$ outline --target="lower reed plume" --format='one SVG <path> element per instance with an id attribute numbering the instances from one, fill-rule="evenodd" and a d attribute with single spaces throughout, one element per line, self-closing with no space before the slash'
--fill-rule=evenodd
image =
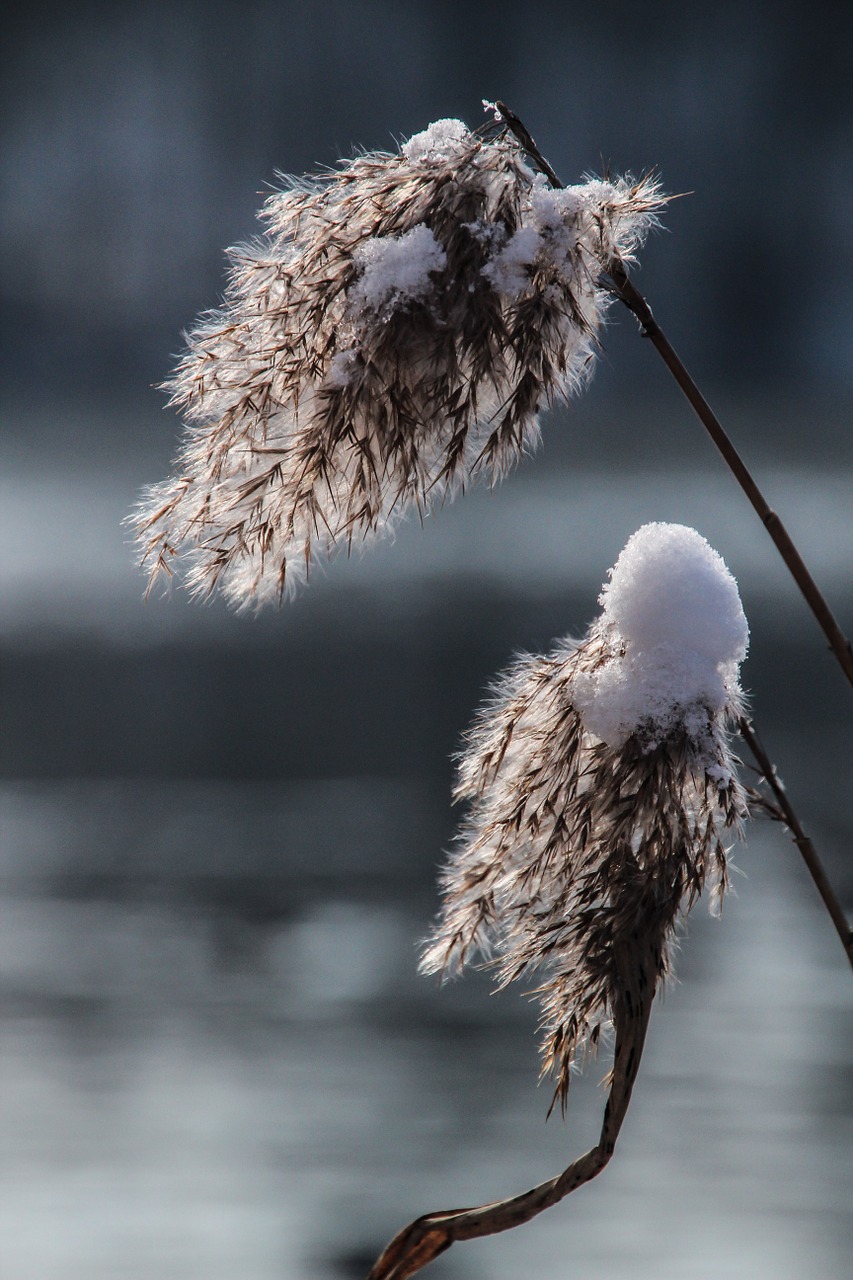
<path id="1" fill-rule="evenodd" d="M 747 653 L 748 630 L 735 581 L 718 554 L 692 528 L 658 523 L 644 526 L 629 540 L 600 595 L 601 613 L 582 642 L 563 641 L 546 657 L 521 657 L 499 683 L 472 727 L 461 759 L 456 796 L 471 803 L 469 814 L 442 877 L 443 907 L 422 960 L 423 971 L 451 976 L 479 955 L 495 973 L 498 987 L 529 977 L 541 1007 L 543 1074 L 551 1074 L 563 1109 L 579 1054 L 596 1047 L 611 1024 L 615 1035 L 614 1063 L 600 1142 L 559 1176 L 520 1196 L 483 1207 L 426 1215 L 397 1236 L 370 1273 L 371 1280 L 404 1280 L 455 1241 L 501 1231 L 525 1222 L 600 1172 L 611 1157 L 633 1088 L 655 991 L 669 973 L 677 926 L 706 888 L 715 904 L 726 887 L 726 842 L 739 834 L 749 809 L 728 741 L 730 730 L 743 711 L 738 667 Z"/>

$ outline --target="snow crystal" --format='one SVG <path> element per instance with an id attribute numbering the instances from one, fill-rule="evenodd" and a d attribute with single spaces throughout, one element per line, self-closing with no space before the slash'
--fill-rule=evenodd
<path id="1" fill-rule="evenodd" d="M 440 161 L 449 159 L 461 146 L 469 142 L 472 136 L 466 125 L 458 119 L 447 118 L 431 123 L 427 129 L 412 136 L 401 148 L 402 154 L 408 159 L 416 163 L 426 161 Z"/>
<path id="2" fill-rule="evenodd" d="M 735 580 L 719 555 L 697 531 L 681 525 L 654 523 L 643 526 L 629 539 L 598 598 L 603 610 L 598 626 L 607 639 L 612 656 L 597 670 L 576 675 L 572 695 L 587 730 L 609 745 L 618 745 L 642 726 L 648 746 L 679 725 L 698 743 L 706 736 L 709 721 L 740 695 L 738 680 L 739 665 L 747 653 L 748 629 Z"/>
<path id="3" fill-rule="evenodd" d="M 393 311 L 400 303 L 424 297 L 431 288 L 430 274 L 442 270 L 446 263 L 446 254 L 428 226 L 421 224 L 398 236 L 374 237 L 365 241 L 356 251 L 353 258 L 355 265 L 362 270 L 362 275 L 350 291 L 350 301 L 355 307 L 378 311 L 388 304 Z"/>

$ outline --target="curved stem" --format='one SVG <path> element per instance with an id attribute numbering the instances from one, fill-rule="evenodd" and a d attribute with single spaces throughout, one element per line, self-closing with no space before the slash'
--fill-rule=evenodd
<path id="1" fill-rule="evenodd" d="M 656 320 L 648 303 L 630 279 L 624 263 L 617 257 L 606 268 L 613 294 L 623 302 L 639 321 L 642 333 L 652 342 L 721 454 L 727 465 L 763 523 L 825 635 L 833 652 L 849 681 L 853 686 L 853 646 L 842 630 L 778 515 L 770 506 L 737 450 Z M 543 156 L 523 123 L 504 103 L 496 102 L 496 106 L 506 125 L 538 167 L 555 187 L 563 186 L 553 169 Z"/>
<path id="2" fill-rule="evenodd" d="M 608 1165 L 628 1108 L 641 1057 L 655 991 L 656 969 L 653 946 L 641 953 L 633 948 L 621 968 L 623 987 L 614 1015 L 616 1043 L 610 1089 L 598 1144 L 578 1158 L 560 1174 L 522 1194 L 478 1207 L 430 1213 L 415 1220 L 394 1237 L 372 1268 L 366 1280 L 407 1280 L 456 1242 L 494 1234 L 522 1225 L 598 1175 Z"/>

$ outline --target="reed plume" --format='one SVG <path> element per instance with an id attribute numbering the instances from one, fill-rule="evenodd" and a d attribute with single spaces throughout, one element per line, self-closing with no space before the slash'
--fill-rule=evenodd
<path id="1" fill-rule="evenodd" d="M 441 120 L 405 142 L 397 153 L 361 154 L 327 175 L 289 181 L 269 197 L 261 213 L 266 234 L 230 250 L 230 276 L 223 307 L 200 318 L 168 389 L 188 424 L 174 477 L 149 489 L 133 521 L 152 581 L 181 563 L 189 588 L 205 595 L 218 588 L 236 605 L 280 599 L 305 577 L 312 559 L 386 529 L 409 507 L 424 513 L 477 478 L 493 482 L 538 441 L 537 413 L 580 388 L 589 376 L 610 295 L 599 279 L 614 257 L 630 261 L 663 202 L 654 179 L 591 180 L 557 191 L 532 170 L 515 136 L 498 124 L 474 133 L 458 120 Z"/>
<path id="2" fill-rule="evenodd" d="M 600 596 L 602 611 L 580 643 L 564 639 L 548 656 L 521 657 L 496 686 L 491 702 L 478 714 L 462 754 L 456 795 L 472 805 L 443 876 L 443 908 L 423 955 L 423 970 L 451 975 L 479 954 L 495 969 L 499 985 L 537 974 L 543 1036 L 543 1072 L 555 1076 L 555 1099 L 565 1105 L 573 1065 L 583 1048 L 594 1048 L 611 1022 L 615 1033 L 613 1064 L 599 1142 L 558 1175 L 519 1195 L 480 1206 L 427 1213 L 397 1234 L 374 1265 L 367 1280 L 407 1280 L 455 1242 L 509 1230 L 528 1221 L 598 1175 L 611 1159 L 637 1076 L 655 991 L 670 969 L 672 945 L 679 922 L 706 887 L 721 895 L 726 885 L 726 840 L 738 834 L 749 810 L 729 744 L 729 730 L 743 708 L 738 668 L 747 651 L 748 631 L 736 584 L 719 555 L 692 528 L 650 523 L 630 538 Z"/>
<path id="3" fill-rule="evenodd" d="M 601 596 L 602 613 L 581 642 L 562 640 L 548 656 L 521 657 L 499 683 L 469 732 L 459 769 L 455 798 L 470 802 L 469 813 L 443 875 L 443 910 L 421 965 L 425 971 L 453 974 L 478 954 L 488 959 L 499 985 L 541 974 L 536 993 L 542 1007 L 543 1071 L 553 1073 L 563 1106 L 578 1051 L 597 1044 L 618 1005 L 627 973 L 644 974 L 651 994 L 670 969 L 672 944 L 679 921 L 707 886 L 718 897 L 726 887 L 726 838 L 738 831 L 748 809 L 729 745 L 729 728 L 743 712 L 737 667 L 746 653 L 747 629 L 734 580 L 716 553 L 693 529 L 654 523 L 639 530 L 624 549 Z"/>

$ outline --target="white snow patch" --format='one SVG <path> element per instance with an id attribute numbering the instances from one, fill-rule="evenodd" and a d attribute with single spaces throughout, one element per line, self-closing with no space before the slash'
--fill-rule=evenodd
<path id="1" fill-rule="evenodd" d="M 523 292 L 530 278 L 531 268 L 540 250 L 541 240 L 538 230 L 533 226 L 521 226 L 498 253 L 482 268 L 482 274 L 497 292 L 508 298 L 513 299 Z"/>
<path id="2" fill-rule="evenodd" d="M 330 361 L 325 381 L 325 385 L 332 388 L 342 388 L 349 385 L 358 362 L 358 354 L 356 348 L 348 348 L 335 354 Z"/>
<path id="3" fill-rule="evenodd" d="M 619 745 L 642 725 L 652 747 L 656 728 L 662 735 L 679 725 L 698 743 L 707 735 L 710 719 L 724 711 L 726 704 L 739 697 L 738 669 L 748 650 L 748 628 L 735 579 L 719 555 L 696 530 L 677 524 L 653 523 L 642 526 L 628 541 L 598 599 L 603 608 L 599 625 L 615 653 L 597 671 L 577 675 L 573 687 L 573 699 L 588 731 L 609 745 Z"/>
<path id="4" fill-rule="evenodd" d="M 401 148 L 402 154 L 408 159 L 416 163 L 426 161 L 441 161 L 449 159 L 463 146 L 469 144 L 472 136 L 469 129 L 460 119 L 446 118 L 431 123 L 427 129 L 412 136 Z"/>
<path id="5" fill-rule="evenodd" d="M 429 228 L 422 223 L 399 236 L 373 237 L 360 246 L 354 256 L 355 265 L 363 272 L 350 291 L 350 299 L 356 308 L 379 310 L 388 304 L 394 309 L 399 304 L 424 297 L 432 286 L 431 273 L 441 271 L 446 263 L 446 253 Z"/>
<path id="6" fill-rule="evenodd" d="M 530 201 L 533 219 L 540 228 L 558 231 L 562 231 L 568 221 L 574 220 L 588 200 L 585 201 L 586 189 L 577 187 L 555 189 L 549 186 L 543 175 L 537 174 L 530 192 Z"/>
<path id="7" fill-rule="evenodd" d="M 574 271 L 570 256 L 578 241 L 577 222 L 583 203 L 577 189 L 556 190 L 549 187 L 541 175 L 537 175 L 529 195 L 529 206 L 523 213 L 521 225 L 481 271 L 497 291 L 509 299 L 514 299 L 524 290 L 530 278 L 532 267 L 538 260 L 565 275 Z"/>
<path id="8" fill-rule="evenodd" d="M 748 629 L 735 580 L 722 558 L 696 530 L 682 525 L 656 522 L 644 525 L 632 536 L 619 556 L 599 597 L 605 619 L 629 642 L 645 650 L 666 642 L 708 657 L 716 662 L 741 661 L 747 655 Z"/>

